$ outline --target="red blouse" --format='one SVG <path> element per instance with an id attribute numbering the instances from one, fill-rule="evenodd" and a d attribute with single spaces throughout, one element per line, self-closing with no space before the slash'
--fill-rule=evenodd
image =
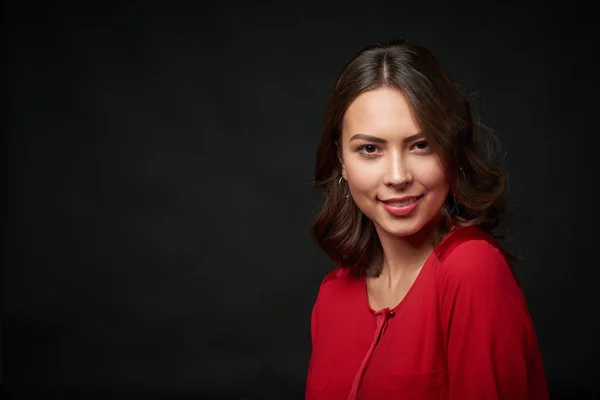
<path id="1" fill-rule="evenodd" d="M 368 302 L 365 278 L 352 277 L 346 268 L 338 267 L 323 279 L 312 313 L 311 325 L 312 349 L 305 391 L 305 399 L 370 399 L 459 400 L 482 399 L 549 399 L 543 364 L 536 336 L 523 293 L 495 240 L 477 227 L 456 228 L 433 250 L 404 299 L 394 309 L 372 310 Z"/>

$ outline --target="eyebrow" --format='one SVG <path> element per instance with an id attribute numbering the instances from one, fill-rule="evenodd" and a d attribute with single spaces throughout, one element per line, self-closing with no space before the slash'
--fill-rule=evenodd
<path id="1" fill-rule="evenodd" d="M 372 142 L 377 143 L 386 144 L 387 142 L 385 139 L 370 135 L 364 134 L 355 134 L 355 135 L 351 137 L 350 141 L 357 140 L 363 140 Z M 407 137 L 402 142 L 406 143 L 410 142 L 425 136 L 424 135 L 421 131 L 415 134 Z"/>

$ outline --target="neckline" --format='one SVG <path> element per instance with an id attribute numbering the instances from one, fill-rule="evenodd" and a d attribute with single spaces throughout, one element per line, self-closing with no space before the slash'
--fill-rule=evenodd
<path id="1" fill-rule="evenodd" d="M 385 307 L 377 311 L 372 308 L 369 302 L 367 284 L 367 277 L 363 276 L 361 280 L 363 303 L 371 314 L 377 315 L 393 311 L 397 313 L 398 309 L 405 303 L 415 289 L 414 289 L 423 278 L 424 273 L 429 271 L 432 260 L 436 255 L 439 248 L 443 244 L 457 231 L 464 228 L 460 227 L 455 227 L 447 233 L 445 237 L 434 247 L 424 262 L 417 276 L 405 295 L 400 302 L 393 307 Z"/>

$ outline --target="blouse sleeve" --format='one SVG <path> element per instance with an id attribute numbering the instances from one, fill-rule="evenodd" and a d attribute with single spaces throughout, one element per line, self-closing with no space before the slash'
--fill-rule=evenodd
<path id="1" fill-rule="evenodd" d="M 523 294 L 505 258 L 499 250 L 482 239 L 461 244 L 449 254 L 441 269 L 441 312 L 447 359 L 449 400 L 488 399 L 548 399 L 544 370 L 536 336 Z"/>
<path id="2" fill-rule="evenodd" d="M 311 342 L 314 347 L 317 329 L 317 310 L 318 298 L 314 303 L 311 314 Z"/>
<path id="3" fill-rule="evenodd" d="M 326 275 L 320 284 L 317 294 L 315 302 L 314 302 L 311 314 L 311 338 L 312 344 L 314 347 L 316 335 L 318 334 L 319 308 L 321 308 L 320 304 L 322 301 L 324 287 L 327 282 L 343 274 L 348 273 L 339 266 L 338 265 L 335 269 Z"/>

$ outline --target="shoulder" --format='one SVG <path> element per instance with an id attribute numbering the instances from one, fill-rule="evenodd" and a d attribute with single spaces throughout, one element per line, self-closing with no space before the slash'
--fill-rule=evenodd
<path id="1" fill-rule="evenodd" d="M 486 283 L 498 285 L 504 283 L 511 286 L 516 283 L 516 279 L 500 245 L 494 238 L 477 227 L 470 227 L 466 228 L 460 228 L 450 233 L 447 237 L 435 250 L 436 255 L 441 264 L 439 273 L 445 278 L 458 281 L 465 284 L 476 283 L 480 285 Z"/>
<path id="2" fill-rule="evenodd" d="M 327 274 L 324 278 L 322 282 L 322 286 L 323 285 L 329 282 L 346 278 L 349 274 L 349 270 L 341 265 L 338 265 L 335 269 Z"/>
<path id="3" fill-rule="evenodd" d="M 469 317 L 472 323 L 481 322 L 488 326 L 500 323 L 529 332 L 531 324 L 529 317 L 526 299 L 517 279 L 501 248 L 495 239 L 478 228 L 462 228 L 446 238 L 435 251 L 439 260 L 436 273 L 436 285 L 438 300 L 443 308 L 452 317 L 447 317 L 447 323 Z M 456 310 L 469 311 L 463 313 Z"/>
<path id="4" fill-rule="evenodd" d="M 358 279 L 350 273 L 349 268 L 345 267 L 342 265 L 338 265 L 335 269 L 327 274 L 323 279 L 320 285 L 318 296 L 321 299 L 325 298 L 329 299 L 346 297 L 353 294 L 355 285 Z"/>
<path id="5" fill-rule="evenodd" d="M 320 286 L 321 290 L 326 287 L 330 287 L 339 285 L 344 283 L 352 278 L 349 272 L 349 269 L 342 265 L 338 265 L 335 269 L 327 274 L 323 279 Z"/>

